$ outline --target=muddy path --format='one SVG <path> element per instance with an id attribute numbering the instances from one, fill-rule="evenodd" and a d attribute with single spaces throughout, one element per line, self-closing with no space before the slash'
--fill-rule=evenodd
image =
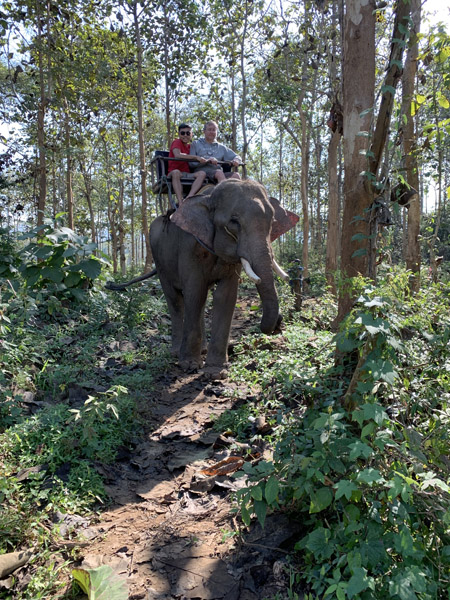
<path id="1" fill-rule="evenodd" d="M 161 374 L 151 391 L 143 390 L 139 409 L 147 424 L 145 434 L 131 453 L 125 451 L 112 466 L 98 465 L 112 503 L 108 510 L 100 513 L 98 522 L 87 527 L 84 533 L 89 542 L 81 551 L 81 566 L 91 568 L 106 564 L 127 581 L 131 600 L 213 599 L 236 600 L 257 600 L 287 597 L 288 579 L 287 552 L 292 546 L 295 527 L 284 514 L 268 516 L 264 530 L 257 524 L 245 529 L 232 509 L 231 495 L 245 480 L 232 478 L 229 472 L 241 465 L 249 449 L 236 447 L 232 438 L 219 434 L 212 427 L 216 416 L 258 394 L 259 389 L 251 389 L 230 380 L 208 381 L 200 374 L 185 374 L 175 367 L 170 372 Z M 241 298 L 236 309 L 231 338 L 237 340 L 256 320 L 249 309 L 252 299 Z M 261 446 L 250 451 L 260 455 L 271 450 Z M 282 346 L 282 336 L 278 336 L 278 346 Z"/>

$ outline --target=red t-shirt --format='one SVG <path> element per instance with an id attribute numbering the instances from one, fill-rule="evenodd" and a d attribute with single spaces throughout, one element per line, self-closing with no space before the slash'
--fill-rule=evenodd
<path id="1" fill-rule="evenodd" d="M 178 149 L 185 154 L 190 154 L 190 144 L 186 144 L 180 139 L 175 139 L 172 143 L 169 152 L 169 157 L 175 157 L 173 151 L 174 147 Z M 176 169 L 180 170 L 181 172 L 185 172 L 190 173 L 190 169 L 188 161 L 168 161 L 168 173 Z"/>

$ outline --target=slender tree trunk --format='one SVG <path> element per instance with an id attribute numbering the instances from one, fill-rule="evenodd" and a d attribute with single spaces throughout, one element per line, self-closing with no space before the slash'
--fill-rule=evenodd
<path id="1" fill-rule="evenodd" d="M 321 162 L 322 146 L 318 132 L 317 134 L 315 144 L 316 168 L 317 172 L 316 193 L 317 197 L 316 204 L 316 248 L 320 249 L 322 245 L 322 228 L 321 205 L 321 198 L 322 184 L 320 175 L 321 167 Z"/>
<path id="2" fill-rule="evenodd" d="M 119 178 L 118 218 L 119 217 L 118 229 L 119 235 L 118 243 L 119 245 L 120 267 L 122 276 L 126 276 L 126 266 L 125 243 L 125 230 L 124 207 L 124 177 L 125 177 L 123 165 L 124 147 L 122 124 L 120 127 L 119 137 L 120 139 L 118 172 Z"/>
<path id="3" fill-rule="evenodd" d="M 330 113 L 330 120 L 329 125 L 332 132 L 328 148 L 328 211 L 326 257 L 325 272 L 327 283 L 333 295 L 337 295 L 336 281 L 335 277 L 338 268 L 339 246 L 339 234 L 340 228 L 339 215 L 340 203 L 339 176 L 340 160 L 339 145 L 342 134 L 342 107 L 338 100 L 338 96 L 340 89 L 338 82 L 336 58 L 337 52 L 336 36 L 334 35 L 328 55 L 330 84 L 335 94 L 335 100 Z M 333 30 L 337 30 L 338 26 L 342 19 L 342 3 L 334 1 L 332 9 Z"/>
<path id="4" fill-rule="evenodd" d="M 237 153 L 237 130 L 236 107 L 236 101 L 235 80 L 235 76 L 234 63 L 233 59 L 229 59 L 233 61 L 233 62 L 230 68 L 230 76 L 232 89 L 231 92 L 231 127 L 232 131 L 231 148 L 233 151 Z"/>
<path id="5" fill-rule="evenodd" d="M 419 192 L 419 169 L 416 152 L 416 139 L 414 118 L 411 113 L 411 108 L 415 87 L 415 79 L 417 70 L 418 48 L 418 41 L 417 36 L 420 32 L 421 10 L 421 0 L 411 0 L 411 14 L 413 26 L 413 31 L 405 63 L 402 80 L 402 95 L 403 135 L 404 163 L 406 170 L 406 180 L 410 186 Z M 409 283 L 411 292 L 417 292 L 420 287 L 420 270 L 421 262 L 419 237 L 420 233 L 421 204 L 418 196 L 417 197 L 410 202 L 407 211 L 406 261 L 406 268 L 411 271 Z"/>
<path id="6" fill-rule="evenodd" d="M 332 293 L 336 296 L 336 285 L 335 276 L 338 266 L 338 258 L 339 244 L 338 240 L 339 228 L 339 192 L 338 169 L 338 147 L 340 142 L 341 134 L 337 128 L 332 134 L 328 149 L 328 182 L 329 186 L 328 201 L 327 243 L 326 250 L 326 277 L 327 283 Z"/>
<path id="7" fill-rule="evenodd" d="M 172 139 L 171 123 L 170 114 L 170 102 L 169 69 L 169 62 L 168 41 L 170 38 L 170 29 L 168 13 L 168 7 L 166 2 L 163 2 L 164 20 L 164 74 L 165 96 L 165 117 L 166 123 L 167 145 L 169 149 Z M 135 23 L 135 29 L 136 27 L 137 17 Z M 136 31 L 136 36 L 138 35 L 138 31 Z"/>
<path id="8" fill-rule="evenodd" d="M 138 85 L 137 94 L 138 122 L 139 153 L 140 157 L 141 190 L 142 202 L 142 231 L 145 241 L 145 249 L 146 253 L 145 258 L 144 272 L 150 271 L 153 260 L 151 250 L 149 236 L 149 229 L 147 215 L 147 186 L 146 184 L 147 176 L 144 139 L 143 118 L 143 95 L 142 72 L 142 58 L 143 52 L 141 40 L 139 21 L 137 10 L 138 4 L 136 0 L 133 4 L 133 13 L 137 52 Z"/>
<path id="9" fill-rule="evenodd" d="M 88 207 L 90 219 L 91 239 L 92 243 L 96 243 L 97 235 L 96 237 L 95 215 L 93 207 L 92 198 L 92 183 L 91 174 L 87 170 L 84 160 L 83 158 L 80 162 L 80 169 L 82 174 L 85 187 L 85 196 Z"/>
<path id="10" fill-rule="evenodd" d="M 136 253 L 135 246 L 136 248 L 135 229 L 134 211 L 135 209 L 135 197 L 134 180 L 133 173 L 131 173 L 130 181 L 131 183 L 131 214 L 130 218 L 131 224 L 130 222 L 131 234 L 131 265 L 133 269 L 136 264 Z"/>
<path id="11" fill-rule="evenodd" d="M 302 107 L 302 102 L 298 102 L 298 108 L 300 113 L 301 129 L 302 127 L 301 138 L 301 154 L 302 158 L 301 167 L 301 185 L 300 183 L 303 218 L 303 237 L 302 258 L 303 274 L 304 280 L 308 279 L 309 273 L 309 229 L 310 231 L 308 204 L 308 183 L 309 161 L 309 142 L 310 138 L 308 128 L 306 113 Z M 304 290 L 308 287 L 305 281 Z"/>
<path id="12" fill-rule="evenodd" d="M 248 1 L 245 0 L 245 7 L 244 26 L 241 38 L 240 59 L 240 65 L 242 84 L 242 93 L 240 101 L 240 107 L 241 125 L 243 140 L 243 146 L 241 156 L 244 163 L 246 160 L 248 146 L 246 120 L 247 90 L 247 82 L 245 64 L 245 44 L 247 35 L 248 19 Z"/>
<path id="13" fill-rule="evenodd" d="M 47 188 L 46 163 L 45 136 L 45 112 L 48 101 L 46 97 L 44 76 L 43 57 L 42 24 L 41 19 L 41 0 L 36 0 L 36 11 L 38 38 L 38 46 L 37 50 L 38 56 L 39 81 L 40 97 L 38 106 L 37 125 L 37 136 L 39 159 L 39 193 L 37 207 L 37 223 L 38 227 L 43 225 L 45 213 Z M 37 235 L 44 235 L 42 231 Z"/>
<path id="14" fill-rule="evenodd" d="M 67 204 L 68 226 L 70 229 L 74 230 L 74 207 L 73 193 L 72 178 L 73 164 L 71 144 L 70 123 L 70 117 L 68 104 L 66 98 L 64 98 L 64 129 L 66 152 L 66 198 Z"/>

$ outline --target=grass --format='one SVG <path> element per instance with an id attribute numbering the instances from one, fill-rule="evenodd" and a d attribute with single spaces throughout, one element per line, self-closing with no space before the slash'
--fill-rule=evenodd
<path id="1" fill-rule="evenodd" d="M 88 515 L 90 519 L 109 502 L 96 466 L 113 464 L 119 447 L 136 444 L 143 427 L 136 401 L 144 391 L 150 395 L 155 376 L 170 367 L 170 352 L 162 336 L 168 334 L 164 303 L 160 292 L 146 293 L 141 291 L 128 294 L 93 293 L 90 304 L 81 305 L 51 318 L 44 314 L 42 320 L 34 312 L 28 323 L 23 317 L 15 324 L 14 313 L 3 341 L 3 352 L 0 359 L 0 522 L 0 554 L 33 547 L 35 554 L 29 570 L 31 578 L 25 587 L 12 574 L 12 591 L 0 591 L 0 598 L 19 600 L 35 600 L 39 598 L 75 598 L 79 594 L 67 582 L 76 551 L 67 552 L 58 549 L 59 532 L 55 514 Z"/>

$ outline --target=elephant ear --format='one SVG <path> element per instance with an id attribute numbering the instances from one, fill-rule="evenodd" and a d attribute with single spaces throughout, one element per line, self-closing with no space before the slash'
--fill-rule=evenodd
<path id="1" fill-rule="evenodd" d="M 211 204 L 209 195 L 203 195 L 201 196 L 195 196 L 181 204 L 177 210 L 172 214 L 170 218 L 173 223 L 185 231 L 195 236 L 198 240 L 211 249 L 213 245 L 214 231 L 214 226 L 210 216 Z"/>
<path id="2" fill-rule="evenodd" d="M 271 242 L 272 242 L 295 226 L 299 220 L 299 216 L 292 212 L 283 208 L 278 200 L 272 197 L 268 198 L 274 210 L 274 218 L 272 223 L 271 236 Z"/>

